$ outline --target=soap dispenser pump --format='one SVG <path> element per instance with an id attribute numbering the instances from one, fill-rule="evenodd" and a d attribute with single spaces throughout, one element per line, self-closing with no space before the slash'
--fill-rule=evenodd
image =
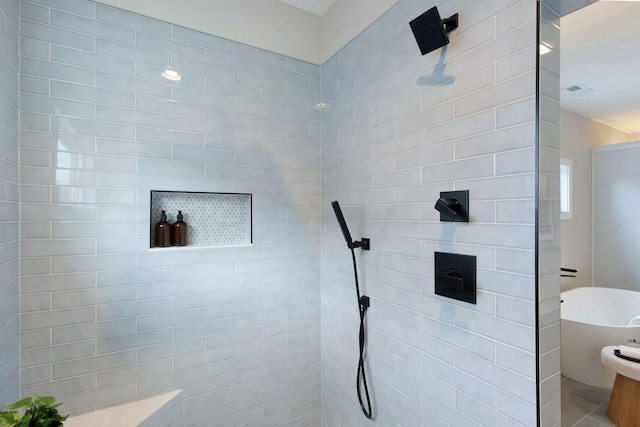
<path id="1" fill-rule="evenodd" d="M 161 214 L 160 221 L 156 223 L 155 228 L 155 247 L 167 247 L 171 245 L 171 225 L 167 221 L 166 211 L 162 209 Z"/>
<path id="2" fill-rule="evenodd" d="M 179 246 L 187 246 L 187 232 L 188 226 L 183 220 L 182 210 L 179 209 L 176 222 L 171 225 L 171 241 L 172 245 Z"/>

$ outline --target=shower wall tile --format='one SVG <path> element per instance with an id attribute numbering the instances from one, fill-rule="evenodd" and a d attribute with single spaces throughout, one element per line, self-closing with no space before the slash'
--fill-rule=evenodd
<path id="1" fill-rule="evenodd" d="M 20 362 L 19 358 L 20 346 L 19 316 L 20 308 L 19 285 L 19 191 L 17 191 L 19 179 L 18 163 L 19 141 L 18 135 L 19 125 L 18 94 L 19 80 L 19 61 L 18 42 L 19 14 L 17 2 L 7 1 L 0 4 L 0 37 L 3 41 L 0 51 L 0 61 L 2 65 L 0 72 L 0 150 L 0 162 L 2 171 L 0 175 L 0 394 L 0 407 L 12 403 L 20 398 Z M 26 302 L 33 310 L 46 304 L 45 297 Z M 40 16 L 40 12 L 32 11 L 35 15 Z"/>
<path id="2" fill-rule="evenodd" d="M 321 113 L 312 107 L 321 95 L 321 67 L 85 0 L 23 0 L 22 30 L 22 188 L 22 393 L 54 393 L 72 414 L 178 387 L 185 391 L 186 426 L 215 421 L 227 425 L 261 421 L 264 415 L 283 424 L 320 425 L 320 263 L 322 171 Z M 225 192 L 253 192 L 254 235 L 252 247 L 197 250 L 186 248 L 149 252 L 150 190 Z M 1 304 L 15 305 L 16 311 L 0 329 L 1 348 L 15 348 L 9 359 L 0 359 L 0 385 L 0 404 L 18 397 L 18 248 L 17 244 L 18 212 L 15 208 L 12 233 L 10 261 L 0 266 L 15 266 L 0 286 Z M 0 135 L 15 134 L 15 155 L 3 159 L 17 164 L 18 109 L 12 109 L 13 128 L 1 131 Z M 183 74 L 182 82 L 169 82 L 159 75 L 169 65 Z M 14 90 L 4 96 L 18 104 L 17 72 L 13 74 Z M 17 168 L 7 180 L 17 186 Z"/>
<path id="3" fill-rule="evenodd" d="M 440 2 L 402 0 L 322 66 L 323 100 L 332 106 L 324 111 L 323 188 L 325 221 L 322 251 L 322 331 L 322 396 L 322 426 L 353 426 L 367 423 L 357 404 L 355 367 L 358 359 L 358 316 L 350 255 L 328 203 L 339 200 L 354 238 L 371 237 L 371 251 L 356 251 L 360 291 L 372 297 L 368 313 L 367 374 L 379 423 L 386 425 L 436 426 L 441 425 L 536 426 L 535 234 L 536 166 L 535 161 L 536 29 L 536 2 L 531 0 L 495 0 Z M 478 302 L 474 305 L 441 297 L 434 292 L 434 251 L 477 255 Z M 436 4 L 445 16 L 458 12 L 464 24 L 453 33 L 448 48 L 421 56 L 406 22 Z M 470 223 L 441 223 L 433 206 L 442 190 L 470 190 L 471 218 Z"/>

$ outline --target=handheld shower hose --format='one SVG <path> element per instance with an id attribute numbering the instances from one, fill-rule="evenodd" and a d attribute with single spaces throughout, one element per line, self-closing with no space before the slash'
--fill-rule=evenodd
<path id="1" fill-rule="evenodd" d="M 351 248 L 352 259 L 353 261 L 354 275 L 357 299 L 358 299 L 360 321 L 359 330 L 359 358 L 357 372 L 357 379 L 356 384 L 358 399 L 362 410 L 364 414 L 368 419 L 372 418 L 372 413 L 371 404 L 367 382 L 364 363 L 365 333 L 365 314 L 370 304 L 369 296 L 361 296 L 360 294 L 355 253 L 354 248 Z M 363 399 L 360 385 L 362 381 L 366 402 L 366 408 Z"/>
<path id="2" fill-rule="evenodd" d="M 353 242 L 345 220 L 338 202 L 335 201 L 331 203 L 349 249 L 351 250 L 357 299 L 359 308 L 359 316 L 360 320 L 359 331 L 359 358 L 357 371 L 356 386 L 358 399 L 362 410 L 364 414 L 368 419 L 372 419 L 372 413 L 371 402 L 367 382 L 364 361 L 366 334 L 365 323 L 365 314 L 370 305 L 370 300 L 368 296 L 360 294 L 359 283 L 357 272 L 357 266 L 355 252 L 355 247 L 364 247 L 363 243 L 365 239 L 363 241 Z M 364 389 L 364 400 L 362 394 L 362 389 Z"/>

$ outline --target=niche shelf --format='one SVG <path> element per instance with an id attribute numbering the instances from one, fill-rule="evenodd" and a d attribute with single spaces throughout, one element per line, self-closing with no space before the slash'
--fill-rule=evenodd
<path id="1" fill-rule="evenodd" d="M 161 250 L 200 247 L 223 247 L 252 245 L 252 195 L 245 193 L 224 193 L 171 191 L 151 190 L 150 215 L 150 248 Z M 178 211 L 182 211 L 184 221 L 188 225 L 187 246 L 155 247 L 155 224 L 160 220 L 161 210 L 165 210 L 169 224 L 175 222 Z"/>

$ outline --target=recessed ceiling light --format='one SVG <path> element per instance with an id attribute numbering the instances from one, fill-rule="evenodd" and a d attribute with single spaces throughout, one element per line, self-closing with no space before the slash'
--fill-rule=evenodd
<path id="1" fill-rule="evenodd" d="M 322 111 L 325 110 L 329 110 L 330 108 L 330 104 L 326 102 L 320 101 L 315 103 L 314 108 L 316 110 Z"/>
<path id="2" fill-rule="evenodd" d="M 173 81 L 180 81 L 181 77 L 180 73 L 174 70 L 168 68 L 162 72 L 162 76 L 166 79 Z"/>

